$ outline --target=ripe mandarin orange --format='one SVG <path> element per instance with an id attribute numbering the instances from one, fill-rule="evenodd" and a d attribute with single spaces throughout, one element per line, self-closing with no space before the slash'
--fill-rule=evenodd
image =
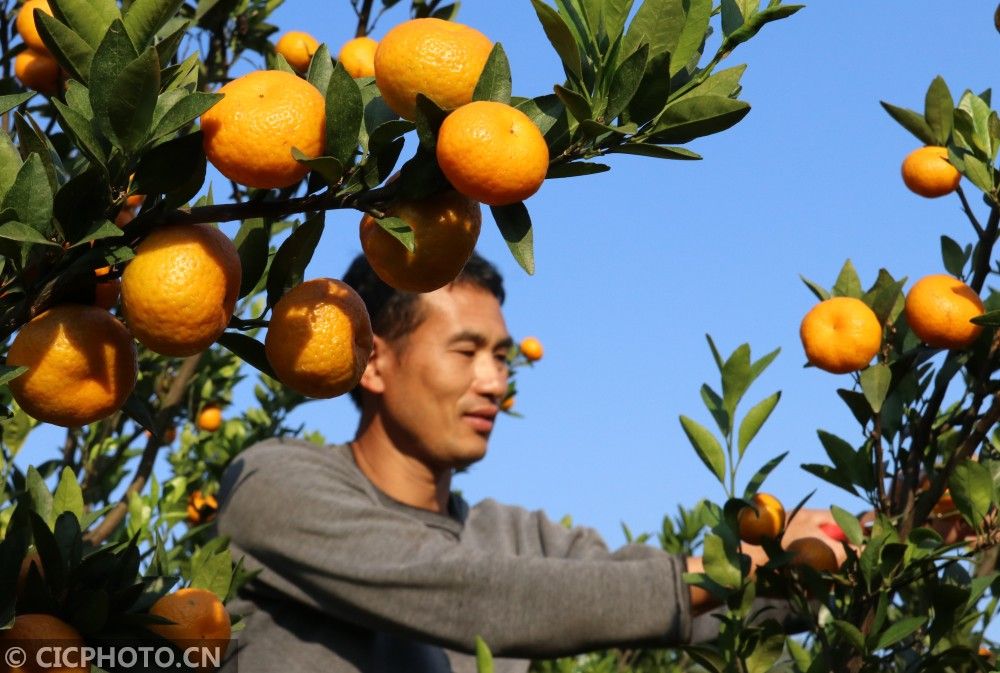
<path id="1" fill-rule="evenodd" d="M 363 217 L 360 224 L 360 237 L 363 250 L 374 271 L 386 283 L 397 290 L 411 292 L 430 292 L 446 285 L 458 275 L 473 252 L 481 228 L 481 213 L 479 204 L 456 192 L 450 190 L 418 200 L 397 202 L 388 208 L 387 213 L 402 219 L 413 229 L 414 249 L 411 253 L 368 214 Z"/>
<path id="2" fill-rule="evenodd" d="M 364 302 L 350 286 L 338 280 L 318 277 L 290 289 L 274 306 L 265 341 L 266 357 L 282 383 L 301 394 L 316 398 L 328 398 L 343 394 L 355 387 L 364 371 L 373 347 L 373 336 L 369 318 Z"/>
<path id="3" fill-rule="evenodd" d="M 154 231 L 137 247 L 135 257 L 127 264 L 122 276 L 122 302 L 126 322 L 135 337 L 149 349 L 164 355 L 187 356 L 200 352 L 216 340 L 226 328 L 234 310 L 241 281 L 241 265 L 235 245 L 217 228 L 204 224 L 167 226 Z"/>
<path id="4" fill-rule="evenodd" d="M 184 588 L 159 598 L 150 608 L 149 613 L 170 620 L 173 624 L 150 624 L 149 629 L 160 636 L 185 648 L 194 647 L 221 647 L 223 653 L 231 634 L 231 622 L 223 604 L 215 594 L 205 589 L 197 588 Z"/>
<path id="5" fill-rule="evenodd" d="M 279 71 L 256 71 L 229 82 L 218 91 L 226 96 L 202 115 L 203 146 L 208 159 L 225 177 L 247 186 L 264 189 L 287 187 L 301 180 L 309 170 L 295 160 L 290 153 L 294 146 L 310 157 L 320 156 L 325 148 L 326 122 L 324 97 L 312 84 L 290 73 Z"/>
<path id="6" fill-rule="evenodd" d="M 373 77 L 375 73 L 374 60 L 378 42 L 366 36 L 351 39 L 343 45 L 338 55 L 338 60 L 353 78 Z"/>
<path id="7" fill-rule="evenodd" d="M 812 568 L 817 571 L 836 572 L 839 567 L 834 551 L 824 542 L 820 539 L 815 537 L 802 537 L 791 542 L 786 546 L 786 551 L 793 553 L 794 557 L 791 562 L 794 565 L 804 565 Z"/>
<path id="8" fill-rule="evenodd" d="M 773 539 L 778 537 L 784 528 L 785 522 L 785 511 L 781 502 L 771 494 L 759 493 L 752 497 L 751 503 L 757 511 L 750 507 L 743 508 L 738 514 L 738 530 L 740 538 L 749 544 L 758 545 L 766 539 Z"/>
<path id="9" fill-rule="evenodd" d="M 508 411 L 514 407 L 515 403 L 515 396 L 511 396 L 507 397 L 501 402 L 500 408 L 504 411 Z"/>
<path id="10" fill-rule="evenodd" d="M 39 35 L 33 11 L 38 9 L 50 16 L 54 15 L 47 0 L 26 0 L 18 11 L 16 19 L 16 30 L 26 45 L 31 49 L 39 51 L 48 51 L 46 46 Z"/>
<path id="11" fill-rule="evenodd" d="M 800 336 L 808 361 L 815 366 L 832 373 L 845 373 L 865 368 L 881 347 L 882 328 L 874 312 L 860 299 L 845 297 L 835 297 L 816 304 L 804 317 L 800 326 Z"/>
<path id="12" fill-rule="evenodd" d="M 522 339 L 519 345 L 520 352 L 530 361 L 539 361 L 543 356 L 543 347 L 540 341 L 535 337 L 528 336 Z"/>
<path id="13" fill-rule="evenodd" d="M 199 525 L 210 521 L 215 515 L 218 509 L 218 502 L 214 495 L 204 495 L 201 490 L 196 490 L 189 495 L 187 510 L 187 520 L 190 525 Z"/>
<path id="14" fill-rule="evenodd" d="M 3 670 L 21 673 L 89 673 L 91 666 L 41 666 L 42 663 L 53 664 L 57 662 L 52 648 L 65 648 L 67 655 L 67 659 L 77 663 L 77 658 L 85 644 L 83 637 L 73 626 L 50 614 L 31 613 L 16 615 L 12 628 L 0 632 L 0 653 L 9 652 L 8 647 L 20 649 L 26 665 Z"/>
<path id="15" fill-rule="evenodd" d="M 220 407 L 216 405 L 207 405 L 202 410 L 198 416 L 197 421 L 197 427 L 202 430 L 209 432 L 214 432 L 220 428 L 222 424 L 222 413 Z"/>
<path id="16" fill-rule="evenodd" d="M 930 198 L 940 197 L 955 191 L 959 184 L 962 175 L 948 160 L 948 149 L 940 146 L 926 146 L 917 149 L 907 155 L 902 164 L 902 176 L 905 184 L 910 190 L 919 195 Z"/>
<path id="17" fill-rule="evenodd" d="M 16 55 L 14 64 L 16 78 L 25 86 L 48 95 L 53 95 L 58 91 L 60 83 L 60 67 L 58 63 L 48 52 L 38 51 L 28 49 Z"/>
<path id="18" fill-rule="evenodd" d="M 321 44 L 309 33 L 298 31 L 289 31 L 282 35 L 276 44 L 275 49 L 278 54 L 282 55 L 292 68 L 301 73 L 308 69 L 312 58 Z"/>
<path id="19" fill-rule="evenodd" d="M 393 27 L 380 41 L 375 53 L 374 66 L 376 83 L 387 105 L 401 117 L 411 120 L 415 118 L 416 94 L 422 93 L 444 109 L 453 109 L 470 102 L 475 88 L 493 46 L 487 37 L 473 28 L 453 22 L 434 18 L 422 18 L 408 21 Z"/>
<path id="20" fill-rule="evenodd" d="M 13 396 L 24 411 L 37 420 L 68 427 L 87 425 L 108 416 L 120 408 L 134 388 L 137 373 L 136 350 L 131 335 L 108 311 L 99 307 L 79 304 L 62 304 L 42 313 L 23 326 L 11 346 L 7 359 L 8 366 L 27 366 L 29 370 L 9 383 Z"/>
<path id="21" fill-rule="evenodd" d="M 544 180 L 548 169 L 549 157 L 548 147 L 538 127 L 522 111 L 503 103 L 488 101 L 476 101 L 463 106 L 451 113 L 441 125 L 436 147 L 436 155 L 441 170 L 458 192 L 491 206 L 501 206 L 523 201 L 536 192 Z"/>
<path id="22" fill-rule="evenodd" d="M 905 308 L 906 319 L 914 333 L 924 342 L 933 347 L 951 349 L 962 349 L 972 344 L 982 331 L 982 327 L 968 321 L 984 313 L 984 306 L 978 295 L 968 286 L 958 279 L 946 274 L 933 274 L 921 278 L 910 290 L 906 297 Z"/>

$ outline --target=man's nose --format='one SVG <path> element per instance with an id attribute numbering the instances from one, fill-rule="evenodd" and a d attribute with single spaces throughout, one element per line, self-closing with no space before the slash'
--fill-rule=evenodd
<path id="1" fill-rule="evenodd" d="M 478 361 L 475 374 L 475 388 L 477 393 L 490 396 L 498 399 L 506 393 L 508 382 L 508 370 L 506 364 L 500 365 L 493 355 L 489 354 Z"/>

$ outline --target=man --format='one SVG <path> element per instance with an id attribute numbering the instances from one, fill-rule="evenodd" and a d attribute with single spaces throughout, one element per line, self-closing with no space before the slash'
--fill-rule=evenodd
<path id="1" fill-rule="evenodd" d="M 472 653 L 478 634 L 498 657 L 497 671 L 527 671 L 528 659 L 558 657 L 609 646 L 665 646 L 690 640 L 693 616 L 711 608 L 710 595 L 683 582 L 682 573 L 701 570 L 700 559 L 684 559 L 645 545 L 628 545 L 612 553 L 591 528 L 567 529 L 541 514 L 487 500 L 471 508 L 451 490 L 452 473 L 483 458 L 508 380 L 507 352 L 512 342 L 500 310 L 504 295 L 500 274 L 482 258 L 474 255 L 459 278 L 447 287 L 421 296 L 395 292 L 377 278 L 363 257 L 356 258 L 344 279 L 366 300 L 375 335 L 373 353 L 354 396 L 362 413 L 357 435 L 350 444 L 322 447 L 295 441 L 261 443 L 243 452 L 228 469 L 222 483 L 218 532 L 231 538 L 234 557 L 245 556 L 248 569 L 261 571 L 231 608 L 248 621 L 225 671 L 283 671 L 444 673 L 476 671 Z M 804 513 L 788 536 L 816 535 L 814 513 Z"/>

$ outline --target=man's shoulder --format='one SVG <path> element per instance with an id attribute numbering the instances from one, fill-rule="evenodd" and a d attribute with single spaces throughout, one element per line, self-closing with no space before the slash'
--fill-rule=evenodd
<path id="1" fill-rule="evenodd" d="M 334 474 L 342 481 L 351 482 L 359 480 L 359 473 L 355 465 L 349 446 L 345 444 L 322 445 L 295 438 L 275 438 L 256 443 L 241 452 L 233 460 L 227 469 L 229 480 L 238 479 L 238 475 L 246 475 L 258 473 L 269 474 L 274 478 L 295 479 L 299 477 L 323 475 L 327 477 Z"/>

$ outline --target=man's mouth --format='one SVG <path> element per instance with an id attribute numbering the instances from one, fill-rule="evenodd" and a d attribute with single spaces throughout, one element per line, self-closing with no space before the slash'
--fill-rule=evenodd
<path id="1" fill-rule="evenodd" d="M 491 406 L 474 410 L 463 414 L 463 418 L 476 432 L 483 433 L 487 433 L 492 430 L 498 410 L 496 406 Z"/>

